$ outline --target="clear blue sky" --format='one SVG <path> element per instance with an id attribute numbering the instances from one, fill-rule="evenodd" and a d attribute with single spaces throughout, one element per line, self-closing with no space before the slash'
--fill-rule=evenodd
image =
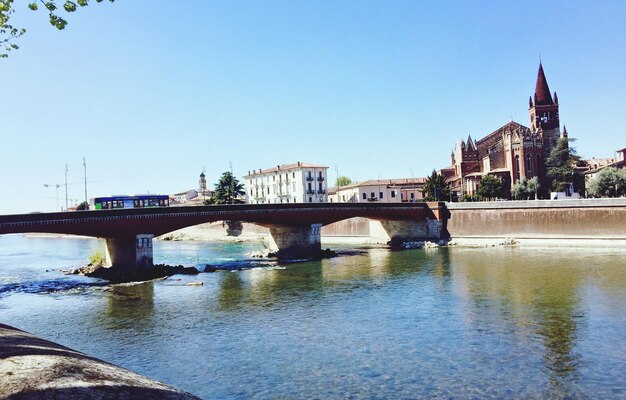
<path id="1" fill-rule="evenodd" d="M 551 90 L 559 93 L 561 117 L 583 158 L 607 157 L 626 145 L 626 1 L 319 1 L 203 1 L 122 0 L 92 5 L 68 16 L 69 24 L 65 31 L 57 31 L 48 25 L 46 13 L 26 10 L 26 0 L 18 0 L 12 22 L 29 30 L 18 42 L 21 48 L 0 62 L 0 214 L 55 210 L 55 191 L 41 185 L 64 182 L 64 164 L 69 164 L 69 183 L 83 181 L 82 156 L 88 159 L 89 197 L 108 194 L 171 193 L 196 187 L 199 173 L 206 167 L 207 179 L 213 184 L 232 161 L 235 174 L 240 177 L 252 169 L 299 161 L 329 165 L 329 178 L 334 182 L 336 169 L 354 180 L 421 176 L 450 164 L 450 153 L 457 139 L 484 136 L 512 119 L 528 126 L 528 97 L 533 94 L 540 53 Z M 83 199 L 83 186 L 69 185 L 69 198 Z"/>

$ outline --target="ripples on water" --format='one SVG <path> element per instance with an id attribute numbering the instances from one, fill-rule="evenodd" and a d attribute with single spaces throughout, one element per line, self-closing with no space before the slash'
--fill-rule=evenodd
<path id="1" fill-rule="evenodd" d="M 568 398 L 626 398 L 623 372 L 626 368 L 626 268 L 623 251 L 589 251 L 577 249 L 443 249 L 394 252 L 383 249 L 361 249 L 348 256 L 319 261 L 284 265 L 245 257 L 259 245 L 252 243 L 156 243 L 154 261 L 171 264 L 198 265 L 210 264 L 233 270 L 167 279 L 148 283 L 104 286 L 88 278 L 62 276 L 57 270 L 82 264 L 96 241 L 9 237 L 0 238 L 0 300 L 0 320 L 208 398 Z M 186 286 L 192 279 L 204 282 L 204 286 Z"/>

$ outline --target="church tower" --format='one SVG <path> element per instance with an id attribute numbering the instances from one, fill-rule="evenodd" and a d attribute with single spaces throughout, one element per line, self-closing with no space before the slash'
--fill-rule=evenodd
<path id="1" fill-rule="evenodd" d="M 541 62 L 540 62 L 534 96 L 529 99 L 529 110 L 531 126 L 531 132 L 538 134 L 542 139 L 545 160 L 556 145 L 557 141 L 561 136 L 560 127 L 558 98 L 556 92 L 554 92 L 554 97 L 551 95 Z"/>
<path id="2" fill-rule="evenodd" d="M 200 174 L 199 185 L 199 189 L 201 193 L 202 193 L 206 192 L 207 188 L 206 184 L 206 180 L 204 171 Z"/>

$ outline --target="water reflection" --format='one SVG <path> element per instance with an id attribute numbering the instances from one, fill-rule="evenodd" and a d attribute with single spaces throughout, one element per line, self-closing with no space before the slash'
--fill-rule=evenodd
<path id="1" fill-rule="evenodd" d="M 576 350 L 579 328 L 584 322 L 584 314 L 579 308 L 580 302 L 581 272 L 580 268 L 563 268 L 564 264 L 562 260 L 550 260 L 543 264 L 538 264 L 535 257 L 531 258 L 521 251 L 517 257 L 515 249 L 497 249 L 488 254 L 484 251 L 458 250 L 452 253 L 455 265 L 455 277 L 461 284 L 456 287 L 464 289 L 468 297 L 467 308 L 467 318 L 476 326 L 493 326 L 494 319 L 499 319 L 512 325 L 511 329 L 519 336 L 527 332 L 541 342 L 543 349 L 543 366 L 550 383 L 547 396 L 562 395 L 573 387 L 569 384 L 576 379 L 580 356 Z"/>
<path id="2" fill-rule="evenodd" d="M 218 303 L 220 310 L 233 310 L 239 307 L 240 303 L 242 303 L 246 297 L 245 290 L 245 286 L 242 278 L 242 274 L 237 272 L 223 272 L 218 295 Z"/>
<path id="3" fill-rule="evenodd" d="M 220 311 L 238 310 L 244 305 L 256 307 L 275 307 L 285 303 L 314 300 L 333 293 L 347 293 L 371 287 L 382 287 L 387 280 L 409 280 L 421 275 L 426 279 L 435 279 L 444 287 L 449 283 L 451 274 L 450 257 L 446 249 L 426 253 L 420 250 L 391 252 L 386 249 L 371 249 L 355 255 L 288 265 L 281 268 L 261 268 L 232 272 L 219 272 L 219 290 L 217 296 L 217 301 Z"/>
<path id="4" fill-rule="evenodd" d="M 107 329 L 113 329 L 132 328 L 137 329 L 144 328 L 150 325 L 154 312 L 154 282 L 143 282 L 145 283 L 130 284 L 111 285 L 105 293 L 107 299 L 104 314 L 98 317 L 97 322 L 102 325 Z"/>

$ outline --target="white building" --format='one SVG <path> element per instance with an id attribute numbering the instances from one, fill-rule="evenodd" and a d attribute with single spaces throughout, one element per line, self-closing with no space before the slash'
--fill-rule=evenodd
<path id="1" fill-rule="evenodd" d="M 248 171 L 248 175 L 244 176 L 246 191 L 246 203 L 251 204 L 306 203 L 328 202 L 327 187 L 327 171 L 328 167 L 306 163 L 298 162 L 294 164 L 279 165 L 269 169 Z"/>
<path id="2" fill-rule="evenodd" d="M 402 179 L 388 179 L 370 180 L 363 182 L 355 183 L 345 186 L 337 188 L 333 188 L 329 198 L 329 202 L 399 202 L 415 202 L 423 199 L 422 189 L 424 185 L 425 178 L 404 178 Z"/>

